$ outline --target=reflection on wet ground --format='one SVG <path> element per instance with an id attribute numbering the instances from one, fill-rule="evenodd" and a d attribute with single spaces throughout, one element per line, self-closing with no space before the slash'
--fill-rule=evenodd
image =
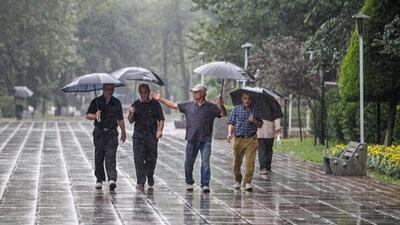
<path id="1" fill-rule="evenodd" d="M 185 190 L 183 165 L 185 144 L 181 131 L 175 131 L 169 123 L 163 138 L 159 145 L 159 157 L 156 172 L 156 184 L 154 188 L 137 189 L 133 161 L 132 142 L 129 140 L 118 148 L 118 186 L 115 192 L 110 192 L 105 184 L 102 191 L 93 189 L 95 181 L 93 173 L 93 149 L 91 133 L 92 125 L 87 121 L 50 121 L 0 122 L 0 224 L 184 224 L 400 224 L 400 187 L 378 183 L 368 178 L 334 177 L 324 175 L 321 166 L 293 159 L 289 155 L 275 154 L 272 175 L 259 175 L 257 170 L 253 180 L 254 192 L 237 191 L 232 188 L 233 180 L 231 169 L 232 153 L 230 146 L 224 141 L 214 140 L 211 159 L 212 167 L 211 194 L 202 194 L 198 185 L 192 193 Z M 199 158 L 195 170 L 195 180 L 199 182 Z"/>

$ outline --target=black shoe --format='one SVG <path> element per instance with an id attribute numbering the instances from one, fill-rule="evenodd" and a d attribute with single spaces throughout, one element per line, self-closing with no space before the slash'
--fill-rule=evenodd
<path id="1" fill-rule="evenodd" d="M 148 181 L 147 182 L 150 188 L 152 188 L 154 185 L 154 178 L 152 177 L 148 177 Z"/>
<path id="2" fill-rule="evenodd" d="M 116 184 L 114 180 L 111 180 L 109 185 L 110 191 L 114 191 L 117 185 Z"/>

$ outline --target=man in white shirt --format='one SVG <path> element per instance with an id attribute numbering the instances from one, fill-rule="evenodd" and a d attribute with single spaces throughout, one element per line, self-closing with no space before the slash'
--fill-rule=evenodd
<path id="1" fill-rule="evenodd" d="M 280 119 L 277 119 L 272 122 L 265 120 L 263 120 L 263 124 L 261 128 L 259 128 L 257 132 L 257 136 L 259 144 L 258 154 L 259 158 L 260 170 L 260 174 L 267 174 L 271 172 L 272 157 L 273 153 L 273 149 L 274 138 L 281 133 Z"/>

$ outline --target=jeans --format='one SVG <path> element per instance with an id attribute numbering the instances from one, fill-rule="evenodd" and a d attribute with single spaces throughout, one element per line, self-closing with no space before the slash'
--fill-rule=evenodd
<path id="1" fill-rule="evenodd" d="M 202 160 L 201 165 L 201 187 L 205 186 L 209 186 L 210 178 L 211 174 L 210 167 L 211 143 L 211 140 L 210 142 L 189 141 L 188 140 L 186 149 L 185 170 L 185 174 L 186 184 L 194 184 L 193 175 L 193 168 L 198 152 L 200 151 L 201 156 Z"/>
<path id="2" fill-rule="evenodd" d="M 265 169 L 269 171 L 271 170 L 272 159 L 273 151 L 272 146 L 273 148 L 274 138 L 260 138 L 258 139 L 259 145 L 258 154 L 259 158 L 260 170 L 263 169 Z"/>

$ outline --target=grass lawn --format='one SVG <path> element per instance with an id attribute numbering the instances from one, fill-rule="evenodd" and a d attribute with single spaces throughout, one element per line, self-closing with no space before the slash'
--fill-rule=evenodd
<path id="1" fill-rule="evenodd" d="M 322 166 L 322 158 L 326 150 L 326 146 L 319 146 L 321 145 L 314 146 L 314 139 L 312 138 L 303 139 L 302 143 L 298 138 L 292 138 L 288 139 L 282 139 L 282 142 L 280 146 L 274 144 L 274 151 L 278 153 L 286 153 L 291 155 L 299 159 L 316 163 L 320 163 Z M 374 179 L 384 183 L 391 184 L 400 185 L 400 179 L 388 176 L 373 170 L 369 169 L 368 172 L 368 176 Z"/>

